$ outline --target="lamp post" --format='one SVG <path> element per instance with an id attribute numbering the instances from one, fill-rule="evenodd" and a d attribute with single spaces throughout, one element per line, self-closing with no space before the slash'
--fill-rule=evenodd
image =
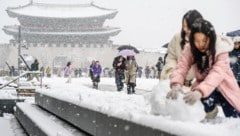
<path id="1" fill-rule="evenodd" d="M 20 57 L 21 53 L 21 27 L 19 24 L 18 29 L 18 75 L 20 75 L 20 69 L 21 61 Z"/>

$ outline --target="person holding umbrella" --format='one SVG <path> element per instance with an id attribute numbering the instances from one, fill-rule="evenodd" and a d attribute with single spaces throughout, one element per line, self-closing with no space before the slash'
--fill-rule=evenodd
<path id="1" fill-rule="evenodd" d="M 130 94 L 132 88 L 132 93 L 135 93 L 135 91 L 134 89 L 136 85 L 136 77 L 137 69 L 138 67 L 134 56 L 139 52 L 134 46 L 128 45 L 123 45 L 118 48 L 119 51 L 117 55 L 118 57 L 115 58 L 115 63 L 114 61 L 113 66 L 115 69 L 115 79 L 118 90 L 118 91 L 123 89 L 123 85 L 122 81 L 124 78 L 126 78 L 125 81 L 127 85 L 128 94 Z M 127 57 L 127 61 L 125 63 L 125 58 L 123 57 Z M 126 70 L 125 75 L 125 77 L 124 76 L 124 70 Z M 119 69 L 121 69 L 120 72 L 119 74 Z M 120 66 L 117 66 L 117 62 L 118 64 Z M 121 61 L 121 63 L 118 62 Z"/>
<path id="2" fill-rule="evenodd" d="M 126 59 L 122 56 L 121 55 L 116 57 L 115 57 L 112 66 L 113 64 L 113 67 L 115 71 L 115 81 L 117 89 L 117 91 L 122 91 L 124 87 L 124 85 L 123 81 L 125 78 L 125 77 L 124 73 L 126 68 L 125 63 Z"/>

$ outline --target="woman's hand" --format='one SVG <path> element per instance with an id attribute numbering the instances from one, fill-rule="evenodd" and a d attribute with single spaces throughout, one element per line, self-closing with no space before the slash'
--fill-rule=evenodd
<path id="1" fill-rule="evenodd" d="M 180 84 L 175 84 L 177 85 L 172 86 L 170 93 L 169 91 L 166 97 L 168 99 L 173 99 L 174 100 L 178 98 L 178 93 L 183 92 L 182 88 Z"/>
<path id="2" fill-rule="evenodd" d="M 195 90 L 187 93 L 186 94 L 183 98 L 187 104 L 192 105 L 195 103 L 196 103 L 196 101 L 201 99 L 202 95 L 200 91 L 199 90 Z"/>

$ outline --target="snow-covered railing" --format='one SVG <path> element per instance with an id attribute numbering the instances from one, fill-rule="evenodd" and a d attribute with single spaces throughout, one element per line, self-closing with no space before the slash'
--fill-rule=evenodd
<path id="1" fill-rule="evenodd" d="M 23 73 L 11 80 L 5 83 L 0 86 L 0 89 L 2 89 L 15 81 L 24 76 L 28 74 L 40 74 L 40 76 L 42 72 L 38 71 L 27 71 Z M 42 87 L 42 76 L 40 82 L 40 87 Z"/>

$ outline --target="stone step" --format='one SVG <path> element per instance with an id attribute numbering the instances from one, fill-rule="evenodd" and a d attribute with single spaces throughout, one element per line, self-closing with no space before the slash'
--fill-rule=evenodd
<path id="1" fill-rule="evenodd" d="M 6 99 L 0 99 L 0 117 L 3 116 L 3 113 L 8 113 L 13 114 L 14 112 L 14 107 L 16 106 L 16 102 L 24 102 L 24 99 L 13 99 L 15 98 L 11 99 L 10 98 Z"/>
<path id="2" fill-rule="evenodd" d="M 62 118 L 80 129 L 92 135 L 97 136 L 106 136 L 110 135 L 115 136 L 168 136 L 172 134 L 170 134 L 158 129 L 154 129 L 150 127 L 142 125 L 116 117 L 110 116 L 106 114 L 83 107 L 57 98 L 55 98 L 46 94 L 42 94 L 41 92 L 36 92 L 35 96 L 35 100 L 36 104 L 52 113 L 61 118 Z"/>
<path id="3" fill-rule="evenodd" d="M 15 90 L 18 92 L 18 96 L 34 96 L 35 92 L 36 89 L 34 88 L 20 88 Z"/>
<path id="4" fill-rule="evenodd" d="M 17 103 L 16 112 L 15 110 L 15 115 L 18 120 L 23 127 L 29 135 L 34 136 L 89 136 L 89 135 L 83 132 L 60 119 L 46 111 L 41 108 L 35 104 L 25 103 Z"/>

